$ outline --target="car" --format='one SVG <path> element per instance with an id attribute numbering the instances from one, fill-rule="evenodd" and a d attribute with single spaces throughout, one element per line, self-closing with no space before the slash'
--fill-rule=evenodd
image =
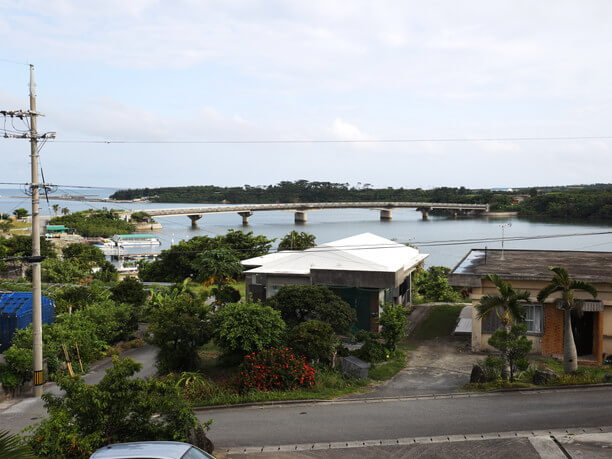
<path id="1" fill-rule="evenodd" d="M 95 451 L 90 457 L 90 459 L 209 459 L 215 457 L 188 443 L 169 441 L 147 441 L 145 442 L 137 442 L 121 443 L 108 445 Z"/>

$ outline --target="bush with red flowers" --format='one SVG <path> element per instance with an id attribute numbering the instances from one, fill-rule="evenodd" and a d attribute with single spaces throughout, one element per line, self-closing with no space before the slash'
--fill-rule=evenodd
<path id="1" fill-rule="evenodd" d="M 240 369 L 240 390 L 246 392 L 253 390 L 268 391 L 277 390 L 292 390 L 311 387 L 315 382 L 315 369 L 307 364 L 304 357 L 295 355 L 289 348 L 272 348 L 246 355 Z"/>

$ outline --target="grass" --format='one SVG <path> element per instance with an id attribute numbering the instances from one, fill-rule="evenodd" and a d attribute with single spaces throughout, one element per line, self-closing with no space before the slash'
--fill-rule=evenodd
<path id="1" fill-rule="evenodd" d="M 425 340 L 440 337 L 449 336 L 454 330 L 460 313 L 463 307 L 462 305 L 439 305 L 431 307 L 427 316 L 419 326 L 415 329 L 410 338 L 417 340 Z"/>
<path id="2" fill-rule="evenodd" d="M 369 371 L 369 378 L 375 381 L 384 381 L 390 379 L 394 376 L 406 366 L 407 351 L 415 349 L 416 346 L 412 343 L 404 342 L 399 344 L 396 350 L 388 361 L 372 366 Z"/>

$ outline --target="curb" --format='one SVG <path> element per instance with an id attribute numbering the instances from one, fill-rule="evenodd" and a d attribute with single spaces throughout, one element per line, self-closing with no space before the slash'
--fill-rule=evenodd
<path id="1" fill-rule="evenodd" d="M 430 394 L 424 394 L 408 396 L 384 397 L 357 398 L 349 399 L 313 399 L 291 400 L 284 400 L 260 402 L 251 402 L 240 404 L 231 404 L 204 406 L 193 407 L 194 412 L 204 412 L 208 410 L 218 410 L 236 408 L 261 407 L 285 405 L 314 404 L 326 403 L 331 404 L 367 402 L 374 403 L 379 403 L 387 401 L 400 401 L 434 399 L 463 398 L 480 397 L 511 392 L 542 392 L 560 390 L 583 389 L 591 389 L 612 387 L 612 383 L 600 383 L 602 384 L 579 385 L 549 386 L 541 387 L 497 389 L 489 391 L 467 391 L 446 393 Z"/>

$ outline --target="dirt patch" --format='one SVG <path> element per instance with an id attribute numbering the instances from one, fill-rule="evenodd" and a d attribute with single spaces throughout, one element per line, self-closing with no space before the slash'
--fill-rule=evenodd
<path id="1" fill-rule="evenodd" d="M 470 344 L 469 337 L 445 337 L 419 342 L 416 350 L 410 352 L 409 356 L 407 369 L 412 368 L 432 368 L 470 374 L 473 364 L 483 357 L 478 354 L 473 354 L 470 350 Z"/>

